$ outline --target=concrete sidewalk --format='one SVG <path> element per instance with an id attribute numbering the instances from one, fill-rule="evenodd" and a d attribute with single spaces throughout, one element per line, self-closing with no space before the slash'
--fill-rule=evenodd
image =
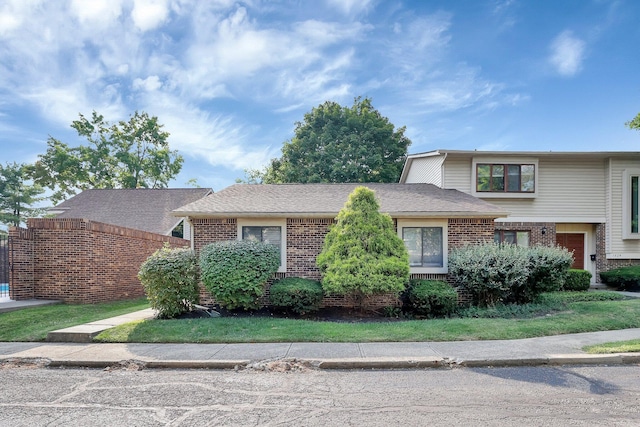
<path id="1" fill-rule="evenodd" d="M 453 367 L 562 365 L 571 364 L 640 364 L 640 353 L 631 353 L 607 355 L 588 355 L 581 350 L 582 346 L 613 341 L 640 339 L 640 328 L 616 331 L 596 332 L 514 340 L 439 342 L 349 343 L 285 343 L 255 344 L 111 344 L 45 343 L 39 342 L 17 343 L 0 343 L 0 363 L 34 363 L 44 366 L 88 367 L 102 368 L 135 364 L 139 367 L 156 368 L 244 369 L 249 368 L 267 369 L 272 364 L 301 364 L 307 366 L 328 369 L 397 369 Z"/>

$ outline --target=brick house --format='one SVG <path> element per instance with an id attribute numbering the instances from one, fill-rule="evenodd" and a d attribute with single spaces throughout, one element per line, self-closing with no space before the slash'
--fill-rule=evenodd
<path id="1" fill-rule="evenodd" d="M 638 224 L 639 206 L 640 152 L 520 152 L 445 150 L 436 150 L 408 156 L 400 181 L 402 183 L 430 183 L 446 189 L 454 189 L 491 203 L 509 212 L 508 217 L 496 218 L 494 236 L 495 240 L 525 245 L 560 245 L 574 252 L 574 267 L 591 271 L 593 281 L 597 281 L 599 273 L 616 267 L 640 264 L 640 233 Z"/>
<path id="2" fill-rule="evenodd" d="M 175 210 L 173 214 L 186 220 L 193 228 L 191 247 L 198 251 L 206 244 L 218 241 L 252 238 L 274 244 L 280 248 L 282 261 L 276 277 L 300 277 L 320 279 L 320 272 L 316 266 L 316 257 L 321 250 L 328 229 L 354 189 L 360 185 L 364 185 L 374 191 L 380 203 L 380 210 L 392 216 L 399 236 L 406 242 L 410 255 L 410 270 L 412 277 L 439 279 L 446 279 L 448 270 L 447 261 L 449 250 L 466 244 L 493 240 L 494 220 L 507 214 L 500 208 L 458 190 L 445 190 L 430 184 L 296 184 L 262 185 L 237 184 Z M 335 301 L 335 305 L 344 305 L 345 301 Z"/>

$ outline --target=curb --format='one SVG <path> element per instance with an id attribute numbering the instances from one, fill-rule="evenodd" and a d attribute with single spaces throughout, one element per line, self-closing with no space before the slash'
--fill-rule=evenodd
<path id="1" fill-rule="evenodd" d="M 283 364 L 301 364 L 307 367 L 323 370 L 342 370 L 429 369 L 474 368 L 575 365 L 623 365 L 640 363 L 640 353 L 617 353 L 604 355 L 592 355 L 584 354 L 560 355 L 538 358 L 510 359 L 481 359 L 459 360 L 444 358 L 376 358 L 362 359 L 350 358 L 318 360 L 314 359 L 270 359 L 265 361 L 235 360 L 134 360 L 130 359 L 117 361 L 111 360 L 79 360 L 36 358 L 24 358 L 16 357 L 0 359 L 0 365 L 30 365 L 47 368 L 82 368 L 109 369 L 128 368 L 133 367 L 137 369 L 191 369 L 236 370 L 253 369 L 270 362 L 277 362 Z M 271 369 L 259 368 L 257 370 L 268 371 Z"/>

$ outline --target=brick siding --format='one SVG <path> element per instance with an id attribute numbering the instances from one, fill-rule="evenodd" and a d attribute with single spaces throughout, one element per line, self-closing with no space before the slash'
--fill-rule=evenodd
<path id="1" fill-rule="evenodd" d="M 144 296 L 144 290 L 137 276 L 140 265 L 154 252 L 166 243 L 176 247 L 189 247 L 189 242 L 183 239 L 107 224 L 80 219 L 41 218 L 28 220 L 27 229 L 11 227 L 9 232 L 11 237 L 11 263 L 13 267 L 10 280 L 11 298 L 17 300 L 36 298 L 61 300 L 68 303 L 96 303 L 135 298 Z"/>
<path id="2" fill-rule="evenodd" d="M 316 258 L 323 246 L 325 237 L 331 224 L 336 222 L 331 218 L 288 218 L 286 222 L 287 246 L 287 273 L 277 273 L 275 278 L 288 277 L 302 277 L 317 280 L 321 280 L 321 274 L 316 265 Z M 449 249 L 475 243 L 493 241 L 494 223 L 492 219 L 461 218 L 463 219 L 448 219 L 448 235 Z M 212 242 L 237 239 L 237 221 L 231 217 L 227 219 L 191 219 L 194 226 L 194 246 L 197 252 L 205 245 Z M 384 294 L 370 297 L 365 299 L 363 304 L 365 308 L 378 308 L 386 306 L 397 306 L 401 304 L 397 297 L 391 294 Z M 327 295 L 323 300 L 322 307 L 342 307 L 353 308 L 358 304 L 354 296 Z M 416 278 L 447 281 L 447 274 L 412 274 L 410 278 Z M 212 305 L 216 302 L 206 290 L 201 289 L 201 304 L 206 305 Z M 261 299 L 261 304 L 268 305 L 269 290 L 272 280 L 266 284 L 265 293 Z M 468 295 L 460 294 L 459 301 L 464 304 L 468 299 Z"/>

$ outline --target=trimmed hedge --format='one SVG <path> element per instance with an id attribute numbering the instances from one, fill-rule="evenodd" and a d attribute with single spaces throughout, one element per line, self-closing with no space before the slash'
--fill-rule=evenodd
<path id="1" fill-rule="evenodd" d="M 634 289 L 634 290 L 640 287 L 640 266 L 630 266 L 628 267 L 623 267 L 600 273 L 601 282 L 611 286 L 616 287 L 622 290 Z"/>
<path id="2" fill-rule="evenodd" d="M 568 272 L 573 262 L 573 256 L 566 248 L 543 246 L 539 245 L 534 247 L 524 248 L 529 260 L 529 269 L 526 286 L 519 288 L 513 288 L 510 296 L 506 302 L 514 302 L 519 304 L 532 302 L 536 296 L 544 292 L 552 292 L 561 290 L 563 286 Z"/>
<path id="3" fill-rule="evenodd" d="M 407 295 L 408 305 L 406 308 L 411 312 L 418 315 L 430 317 L 440 317 L 452 315 L 456 310 L 458 305 L 458 297 L 457 293 L 448 283 L 441 281 L 419 280 L 412 280 L 407 290 Z"/>
<path id="4" fill-rule="evenodd" d="M 589 289 L 592 275 L 589 271 L 576 269 L 570 269 L 566 277 L 563 287 L 563 291 L 586 291 Z"/>
<path id="5" fill-rule="evenodd" d="M 151 307 L 158 311 L 159 318 L 172 318 L 189 311 L 199 302 L 199 270 L 197 257 L 192 250 L 181 248 L 172 249 L 166 246 L 153 253 L 141 266 L 138 275 L 144 288 Z"/>
<path id="6" fill-rule="evenodd" d="M 259 299 L 263 294 L 266 283 L 278 270 L 280 263 L 280 254 L 277 247 L 260 242 L 250 241 L 223 241 L 209 244 L 203 247 L 200 254 L 200 265 L 202 272 L 202 281 L 205 287 L 214 297 L 217 303 L 228 309 L 254 309 L 259 308 Z"/>
<path id="7" fill-rule="evenodd" d="M 299 314 L 304 314 L 319 310 L 323 297 L 323 290 L 320 282 L 313 280 L 295 277 L 290 277 L 277 280 L 272 285 L 270 289 L 270 302 L 274 307 L 287 310 Z"/>

